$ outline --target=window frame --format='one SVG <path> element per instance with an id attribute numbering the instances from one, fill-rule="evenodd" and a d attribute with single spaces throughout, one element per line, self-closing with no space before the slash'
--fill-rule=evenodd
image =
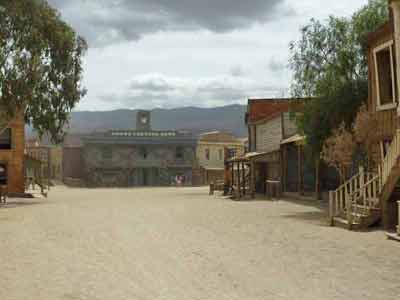
<path id="1" fill-rule="evenodd" d="M 175 149 L 175 159 L 178 160 L 184 160 L 185 158 L 185 151 L 184 147 L 181 146 L 177 146 Z"/>
<path id="2" fill-rule="evenodd" d="M 218 159 L 221 160 L 219 161 L 224 160 L 224 153 L 223 149 L 218 149 Z"/>
<path id="3" fill-rule="evenodd" d="M 205 158 L 208 162 L 209 160 L 210 162 L 211 152 L 209 148 L 206 148 L 205 151 Z"/>
<path id="4" fill-rule="evenodd" d="M 394 109 L 397 107 L 396 98 L 396 86 L 394 66 L 393 52 L 393 48 L 394 42 L 391 40 L 387 42 L 374 48 L 373 53 L 374 56 L 375 70 L 376 94 L 377 98 L 377 106 L 376 110 L 378 111 Z M 389 48 L 390 58 L 391 77 L 392 81 L 392 92 L 393 96 L 392 103 L 382 104 L 381 105 L 380 88 L 379 73 L 379 69 L 377 57 L 377 53 L 384 50 Z"/>
<path id="5" fill-rule="evenodd" d="M 8 185 L 9 177 L 9 169 L 8 162 L 4 161 L 0 161 L 0 165 L 4 166 L 5 170 L 5 183 L 0 182 L 0 186 L 4 186 Z"/>
<path id="6" fill-rule="evenodd" d="M 13 128 L 11 127 L 7 127 L 7 129 L 6 127 L 2 133 L 6 132 L 4 131 L 9 131 L 10 135 L 9 140 L 10 138 L 9 148 L 0 148 L 0 151 L 9 151 L 14 149 Z"/>

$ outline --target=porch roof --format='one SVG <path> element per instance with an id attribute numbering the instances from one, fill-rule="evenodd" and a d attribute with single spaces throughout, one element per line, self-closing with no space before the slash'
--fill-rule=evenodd
<path id="1" fill-rule="evenodd" d="M 249 152 L 242 156 L 238 157 L 234 157 L 231 159 L 227 161 L 229 162 L 247 162 L 256 157 L 268 154 L 267 152 Z"/>
<path id="2" fill-rule="evenodd" d="M 293 143 L 301 141 L 304 141 L 305 140 L 305 136 L 299 134 L 295 134 L 294 136 L 288 138 L 281 141 L 281 145 Z"/>

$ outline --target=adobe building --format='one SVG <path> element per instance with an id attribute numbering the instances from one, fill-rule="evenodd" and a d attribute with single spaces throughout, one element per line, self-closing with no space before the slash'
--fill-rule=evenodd
<path id="1" fill-rule="evenodd" d="M 152 130 L 150 111 L 139 111 L 137 117 L 136 130 L 111 130 L 106 132 L 89 135 L 82 138 L 83 145 L 82 154 L 84 179 L 89 187 L 124 187 L 147 186 L 169 186 L 175 184 L 177 177 L 181 178 L 184 185 L 192 185 L 197 181 L 193 176 L 194 172 L 198 169 L 196 157 L 196 148 L 197 140 L 189 131 L 169 130 Z"/>
<path id="2" fill-rule="evenodd" d="M 25 192 L 24 165 L 24 151 L 25 129 L 25 123 L 23 114 L 21 113 L 16 116 L 9 124 L 9 125 L 0 135 L 0 186 L 7 186 L 8 193 L 13 194 L 21 194 Z"/>

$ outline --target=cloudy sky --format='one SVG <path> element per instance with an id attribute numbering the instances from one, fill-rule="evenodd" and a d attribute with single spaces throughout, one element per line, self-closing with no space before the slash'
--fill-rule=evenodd
<path id="1" fill-rule="evenodd" d="M 85 59 L 85 85 L 89 90 L 88 94 L 79 105 L 78 110 L 106 110 L 124 108 L 142 108 L 149 109 L 157 107 L 168 108 L 187 106 L 209 107 L 237 103 L 245 103 L 248 97 L 279 97 L 288 93 L 291 75 L 287 67 L 289 42 L 299 38 L 299 27 L 313 17 L 324 19 L 331 14 L 347 16 L 366 3 L 368 0 L 338 0 L 332 1 L 310 0 L 129 0 L 49 0 L 50 3 L 59 9 L 64 19 L 88 40 L 90 48 Z"/>

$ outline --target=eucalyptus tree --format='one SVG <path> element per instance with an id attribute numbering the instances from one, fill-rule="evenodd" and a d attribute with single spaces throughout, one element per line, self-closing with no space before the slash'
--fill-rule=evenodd
<path id="1" fill-rule="evenodd" d="M 86 92 L 82 85 L 83 63 L 83 57 L 87 49 L 87 42 L 81 37 L 66 23 L 62 20 L 60 14 L 44 0 L 0 0 L 0 96 L 1 116 L 3 128 L 9 119 L 17 113 L 23 112 L 26 123 L 30 125 L 41 135 L 48 134 L 54 143 L 62 141 L 69 118 L 69 114 Z"/>

